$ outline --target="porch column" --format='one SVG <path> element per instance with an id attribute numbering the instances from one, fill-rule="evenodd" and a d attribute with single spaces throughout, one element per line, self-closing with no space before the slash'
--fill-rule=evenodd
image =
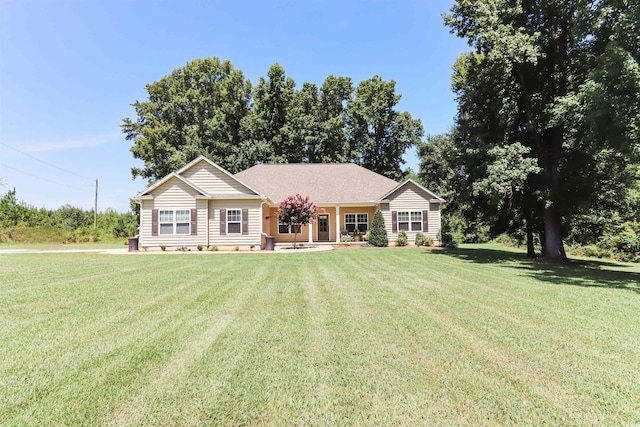
<path id="1" fill-rule="evenodd" d="M 336 243 L 339 243 L 340 241 L 340 206 L 336 206 L 336 212 L 335 223 L 336 235 L 335 239 Z"/>
<path id="2" fill-rule="evenodd" d="M 313 243 L 313 224 L 310 222 L 309 221 L 308 228 L 308 242 L 309 244 Z"/>

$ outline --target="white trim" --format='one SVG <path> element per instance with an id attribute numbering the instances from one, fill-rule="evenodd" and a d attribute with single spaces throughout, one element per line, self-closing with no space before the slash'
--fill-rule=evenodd
<path id="1" fill-rule="evenodd" d="M 397 214 L 397 226 L 398 232 L 401 231 L 400 224 L 400 219 L 399 217 L 401 213 L 408 213 L 408 221 L 401 221 L 407 224 L 408 229 L 403 231 L 408 232 L 423 232 L 423 212 L 420 210 L 398 210 L 396 216 Z M 420 225 L 419 229 L 412 229 L 412 223 L 419 221 L 412 221 L 411 214 L 414 213 L 420 213 L 420 219 L 419 223 Z"/>
<path id="2" fill-rule="evenodd" d="M 266 197 L 255 189 L 242 181 L 226 170 L 204 156 L 201 155 L 180 169 L 175 173 L 181 174 L 195 165 L 201 161 L 205 161 L 206 162 L 213 167 L 226 175 L 235 181 L 253 192 L 257 195 L 261 197 Z"/>
<path id="3" fill-rule="evenodd" d="M 341 232 L 340 227 L 340 205 L 335 206 L 336 212 L 335 219 L 336 217 L 336 223 L 335 228 L 336 226 L 336 232 L 335 239 L 336 243 L 340 243 Z"/>
<path id="4" fill-rule="evenodd" d="M 242 208 L 227 208 L 226 211 L 225 220 L 226 224 L 226 235 L 242 235 Z M 240 213 L 240 219 L 239 221 L 235 221 L 233 222 L 234 224 L 238 223 L 240 226 L 239 232 L 230 232 L 229 229 L 230 222 L 229 219 L 229 211 L 239 211 Z"/>
<path id="5" fill-rule="evenodd" d="M 302 229 L 302 225 L 298 225 L 296 226 L 300 227 L 299 232 L 297 233 L 292 232 L 291 230 L 293 226 L 291 225 L 283 224 L 282 225 L 278 219 L 277 230 L 277 234 L 280 235 L 300 234 L 301 234 Z M 286 233 L 281 233 L 280 230 L 280 226 L 283 225 L 287 225 L 289 231 Z"/>
<path id="6" fill-rule="evenodd" d="M 322 214 L 318 214 L 318 217 L 316 221 L 316 224 L 318 224 L 318 227 L 316 227 L 316 235 L 315 237 L 316 241 L 320 241 L 319 238 L 319 221 L 320 216 L 326 216 L 327 220 L 327 231 L 329 234 L 327 241 L 323 240 L 323 242 L 329 242 L 331 241 L 330 230 L 330 219 L 331 215 L 328 213 L 320 213 Z"/>
<path id="7" fill-rule="evenodd" d="M 434 203 L 443 203 L 446 201 L 436 194 L 411 179 L 408 179 L 402 183 L 397 186 L 393 189 L 379 198 L 378 201 L 386 201 L 386 198 L 407 184 L 411 183 L 417 186 L 417 187 L 433 197 L 434 199 L 429 200 L 429 202 Z"/>
<path id="8" fill-rule="evenodd" d="M 192 225 L 191 220 L 191 209 L 158 209 L 158 236 L 182 236 L 191 235 L 191 229 Z M 177 218 L 177 212 L 179 211 L 188 213 L 188 221 L 178 223 Z M 184 224 L 188 222 L 189 228 L 188 233 L 177 233 L 177 224 Z M 172 222 L 165 221 L 161 221 L 162 212 L 171 212 L 172 218 Z M 172 224 L 172 233 L 162 233 L 162 224 Z"/>
<path id="9" fill-rule="evenodd" d="M 358 220 L 358 215 L 366 215 L 367 217 L 366 225 L 368 231 L 370 224 L 368 214 L 367 212 L 354 212 L 356 213 L 350 212 L 346 212 L 343 217 L 344 221 L 344 227 L 345 231 L 347 229 L 347 225 L 346 216 L 349 215 L 354 215 L 355 217 L 355 223 L 352 223 L 355 225 L 355 229 L 358 229 L 358 225 L 361 224 Z M 362 230 L 361 233 L 363 233 Z"/>

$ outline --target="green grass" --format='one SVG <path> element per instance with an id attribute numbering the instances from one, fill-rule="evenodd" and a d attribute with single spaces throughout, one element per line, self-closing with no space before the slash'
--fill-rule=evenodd
<path id="1" fill-rule="evenodd" d="M 0 425 L 540 425 L 632 425 L 640 422 L 640 267 L 627 264 L 580 260 L 564 267 L 525 260 L 522 253 L 488 246 L 470 246 L 454 251 L 415 249 L 368 249 L 292 254 L 105 255 L 93 253 L 0 255 Z"/>

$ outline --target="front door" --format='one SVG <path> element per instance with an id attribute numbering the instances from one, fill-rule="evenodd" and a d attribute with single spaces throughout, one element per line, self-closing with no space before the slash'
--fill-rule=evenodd
<path id="1" fill-rule="evenodd" d="M 330 231 L 329 224 L 329 215 L 324 214 L 318 216 L 318 241 L 330 241 L 329 229 Z"/>

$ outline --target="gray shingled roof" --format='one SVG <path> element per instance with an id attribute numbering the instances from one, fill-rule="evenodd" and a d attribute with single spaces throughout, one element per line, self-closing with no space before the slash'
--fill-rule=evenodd
<path id="1" fill-rule="evenodd" d="M 304 196 L 308 195 L 312 201 L 318 204 L 329 203 L 347 203 L 370 202 L 378 199 L 398 186 L 398 182 L 354 164 L 259 164 L 239 173 L 234 176 L 254 188 L 276 203 L 291 195 L 299 193 Z"/>

